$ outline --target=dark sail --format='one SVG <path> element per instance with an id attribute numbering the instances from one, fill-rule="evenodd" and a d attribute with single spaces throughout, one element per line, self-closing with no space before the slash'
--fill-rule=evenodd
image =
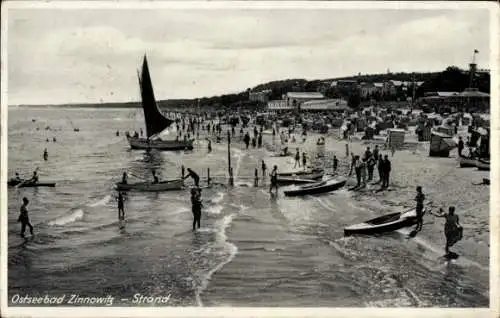
<path id="1" fill-rule="evenodd" d="M 139 78 L 139 82 L 141 90 L 142 106 L 143 106 L 146 128 L 147 137 L 149 138 L 152 136 L 161 132 L 170 126 L 173 122 L 173 121 L 163 116 L 163 115 L 158 108 L 155 100 L 153 88 L 151 80 L 146 55 L 144 57 L 141 76 Z"/>

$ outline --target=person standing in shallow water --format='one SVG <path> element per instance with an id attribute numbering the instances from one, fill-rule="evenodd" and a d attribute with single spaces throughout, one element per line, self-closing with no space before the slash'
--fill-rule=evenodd
<path id="1" fill-rule="evenodd" d="M 201 226 L 201 210 L 202 206 L 201 197 L 201 189 L 194 187 L 195 188 L 191 188 L 191 200 L 192 204 L 193 222 L 193 231 L 195 231 L 197 227 L 199 229 Z"/>
<path id="2" fill-rule="evenodd" d="M 124 203 L 125 199 L 122 192 L 119 192 L 118 195 L 117 199 L 118 209 L 118 219 L 121 221 L 125 219 L 124 207 Z"/>
<path id="3" fill-rule="evenodd" d="M 417 223 L 415 230 L 417 232 L 422 230 L 423 220 L 423 213 L 425 196 L 422 191 L 422 187 L 418 185 L 416 189 L 417 193 L 415 199 L 416 203 L 416 207 Z"/>
<path id="4" fill-rule="evenodd" d="M 337 155 L 334 155 L 333 160 L 333 172 L 336 173 L 338 165 L 338 160 L 336 156 Z"/>
<path id="5" fill-rule="evenodd" d="M 441 207 L 438 214 L 433 213 L 430 210 L 429 213 L 437 217 L 445 218 L 444 232 L 446 240 L 445 251 L 447 255 L 450 253 L 449 248 L 462 239 L 463 231 L 461 226 L 459 222 L 459 217 L 455 213 L 455 207 L 450 205 L 448 213 L 444 213 L 443 209 Z"/>
<path id="6" fill-rule="evenodd" d="M 278 169 L 277 165 L 275 165 L 270 175 L 271 181 L 270 188 L 269 192 L 272 193 L 272 189 L 275 188 L 276 190 L 276 195 L 278 192 L 278 185 L 277 181 L 278 173 L 277 169 Z"/>
<path id="7" fill-rule="evenodd" d="M 28 226 L 30 230 L 30 233 L 33 237 L 33 227 L 30 222 L 28 214 L 27 205 L 29 204 L 29 200 L 25 197 L 23 197 L 23 204 L 20 209 L 20 214 L 17 222 L 21 222 L 21 232 L 20 234 L 24 239 L 25 235 L 26 226 Z"/>
<path id="8" fill-rule="evenodd" d="M 265 179 L 265 175 L 267 168 L 267 167 L 263 159 L 262 161 L 262 167 L 261 165 L 262 170 L 262 174 L 263 180 Z"/>

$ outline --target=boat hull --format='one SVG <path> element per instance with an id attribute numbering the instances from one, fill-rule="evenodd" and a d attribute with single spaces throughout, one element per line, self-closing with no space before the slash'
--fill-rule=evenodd
<path id="1" fill-rule="evenodd" d="M 476 159 L 473 159 L 461 157 L 459 159 L 459 166 L 462 168 L 472 167 L 476 167 L 477 166 L 476 161 Z"/>
<path id="2" fill-rule="evenodd" d="M 287 184 L 305 184 L 318 182 L 318 179 L 320 179 L 324 176 L 323 172 L 317 172 L 319 173 L 314 173 L 298 175 L 286 176 L 282 176 L 278 175 L 277 182 L 277 183 L 282 185 Z"/>
<path id="3" fill-rule="evenodd" d="M 174 180 L 163 181 L 156 184 L 147 182 L 136 183 L 130 184 L 116 183 L 116 189 L 119 191 L 128 191 L 151 192 L 157 192 L 166 191 L 179 190 L 183 189 L 184 185 L 184 179 L 176 179 Z"/>
<path id="4" fill-rule="evenodd" d="M 19 184 L 18 188 L 35 187 L 55 187 L 56 183 L 52 182 L 41 182 L 37 183 L 23 183 Z"/>
<path id="5" fill-rule="evenodd" d="M 346 184 L 347 180 L 345 179 L 332 179 L 334 180 L 329 180 L 313 184 L 300 187 L 296 189 L 284 191 L 285 196 L 295 196 L 308 195 L 325 193 L 337 190 L 341 188 Z"/>
<path id="6" fill-rule="evenodd" d="M 317 171 L 311 170 L 305 170 L 303 171 L 279 173 L 278 172 L 278 177 L 296 177 L 301 176 L 299 177 L 310 179 L 314 179 L 322 177 L 324 173 L 322 170 L 315 170 Z"/>
<path id="7" fill-rule="evenodd" d="M 476 167 L 477 165 L 478 170 L 487 171 L 491 170 L 490 169 L 490 163 L 482 160 L 480 159 L 479 158 L 476 162 Z"/>
<path id="8" fill-rule="evenodd" d="M 194 140 L 181 141 L 171 140 L 148 140 L 143 138 L 127 137 L 127 139 L 132 149 L 146 150 L 153 149 L 163 151 L 191 150 L 193 149 L 193 144 Z"/>
<path id="9" fill-rule="evenodd" d="M 401 212 L 392 213 L 388 214 L 360 223 L 344 228 L 344 236 L 357 235 L 369 235 L 380 234 L 394 231 L 400 229 L 404 227 L 408 227 L 414 225 L 417 221 L 415 209 L 405 213 Z"/>

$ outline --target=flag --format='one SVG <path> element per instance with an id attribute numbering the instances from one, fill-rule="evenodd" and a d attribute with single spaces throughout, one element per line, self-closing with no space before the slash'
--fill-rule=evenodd
<path id="1" fill-rule="evenodd" d="M 474 53 L 478 53 L 480 52 L 476 49 L 475 48 Z"/>

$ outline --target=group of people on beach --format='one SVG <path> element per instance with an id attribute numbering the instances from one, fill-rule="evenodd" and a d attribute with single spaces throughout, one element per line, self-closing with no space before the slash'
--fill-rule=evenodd
<path id="1" fill-rule="evenodd" d="M 379 179 L 377 183 L 381 183 L 381 188 L 387 188 L 389 185 L 391 170 L 391 162 L 389 159 L 388 155 L 383 156 L 380 152 L 377 144 L 372 152 L 368 146 L 362 157 L 351 152 L 351 163 L 348 175 L 351 176 L 353 171 L 355 172 L 357 182 L 356 187 L 358 188 L 365 187 L 367 183 L 373 180 L 375 167 L 378 167 Z"/>

